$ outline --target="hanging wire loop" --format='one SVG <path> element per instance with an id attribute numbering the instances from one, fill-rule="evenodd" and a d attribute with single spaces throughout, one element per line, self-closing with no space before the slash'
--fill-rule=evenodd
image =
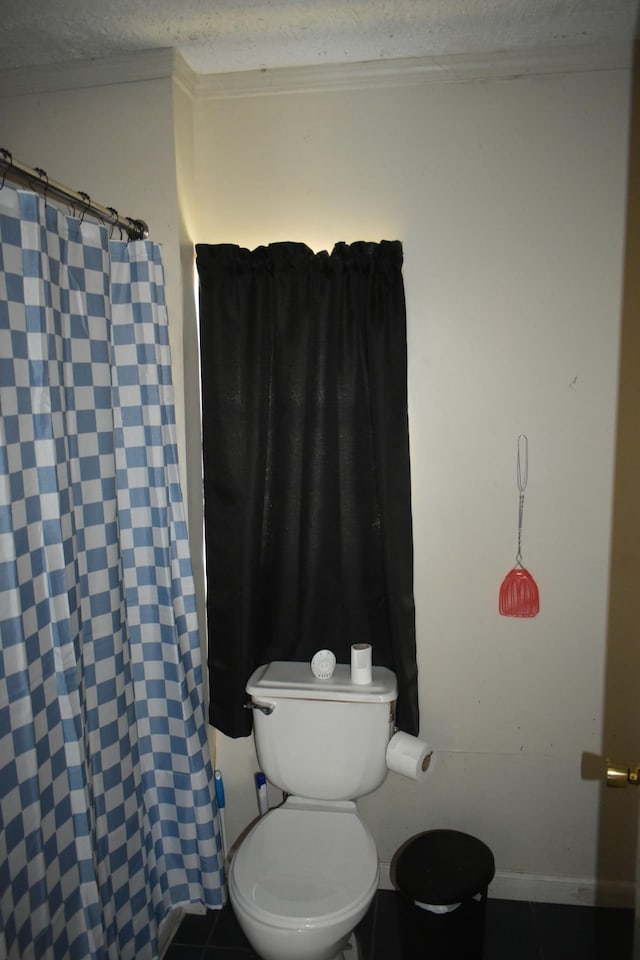
<path id="1" fill-rule="evenodd" d="M 519 494 L 517 546 L 516 565 L 522 567 L 522 534 L 525 492 L 528 480 L 528 439 L 526 435 L 519 435 L 517 447 L 517 483 Z"/>

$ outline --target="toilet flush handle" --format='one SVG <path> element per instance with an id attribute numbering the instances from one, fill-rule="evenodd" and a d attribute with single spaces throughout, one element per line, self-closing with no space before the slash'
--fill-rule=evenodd
<path id="1" fill-rule="evenodd" d="M 276 703 L 272 701 L 253 699 L 243 705 L 247 709 L 257 709 L 267 716 L 271 715 L 275 709 Z"/>

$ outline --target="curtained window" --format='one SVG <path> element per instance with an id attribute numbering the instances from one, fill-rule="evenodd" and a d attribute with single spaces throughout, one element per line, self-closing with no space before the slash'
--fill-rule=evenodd
<path id="1" fill-rule="evenodd" d="M 246 682 L 255 667 L 275 659 L 310 661 L 317 649 L 330 648 L 340 662 L 349 662 L 352 643 L 372 643 L 374 664 L 394 669 L 400 684 L 396 724 L 408 733 L 418 734 L 418 716 L 406 372 L 406 327 L 401 244 L 395 240 L 376 243 L 337 244 L 331 253 L 315 253 L 303 244 L 286 242 L 250 250 L 233 245 L 198 245 L 206 555 L 211 724 L 233 738 L 251 733 L 251 711 L 243 709 Z"/>

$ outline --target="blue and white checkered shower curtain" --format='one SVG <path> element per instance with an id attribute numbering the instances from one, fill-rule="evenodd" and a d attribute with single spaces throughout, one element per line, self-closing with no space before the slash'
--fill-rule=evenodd
<path id="1" fill-rule="evenodd" d="M 159 248 L 150 242 L 110 241 L 104 226 L 67 217 L 34 194 L 4 186 L 0 200 L 0 958 L 142 959 L 157 956 L 160 925 L 174 905 L 190 903 L 219 907 L 226 898 L 213 781 L 202 702 L 202 675 L 193 583 L 178 475 L 167 322 Z"/>

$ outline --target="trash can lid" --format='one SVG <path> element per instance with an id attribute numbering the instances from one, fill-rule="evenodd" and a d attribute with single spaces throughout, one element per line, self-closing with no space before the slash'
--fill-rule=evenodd
<path id="1" fill-rule="evenodd" d="M 440 829 L 427 831 L 412 838 L 399 850 L 396 865 L 396 884 L 401 893 L 420 903 L 439 905 L 451 904 L 465 900 L 485 891 L 495 874 L 495 864 L 492 852 L 483 842 L 472 836 L 455 830 Z"/>

